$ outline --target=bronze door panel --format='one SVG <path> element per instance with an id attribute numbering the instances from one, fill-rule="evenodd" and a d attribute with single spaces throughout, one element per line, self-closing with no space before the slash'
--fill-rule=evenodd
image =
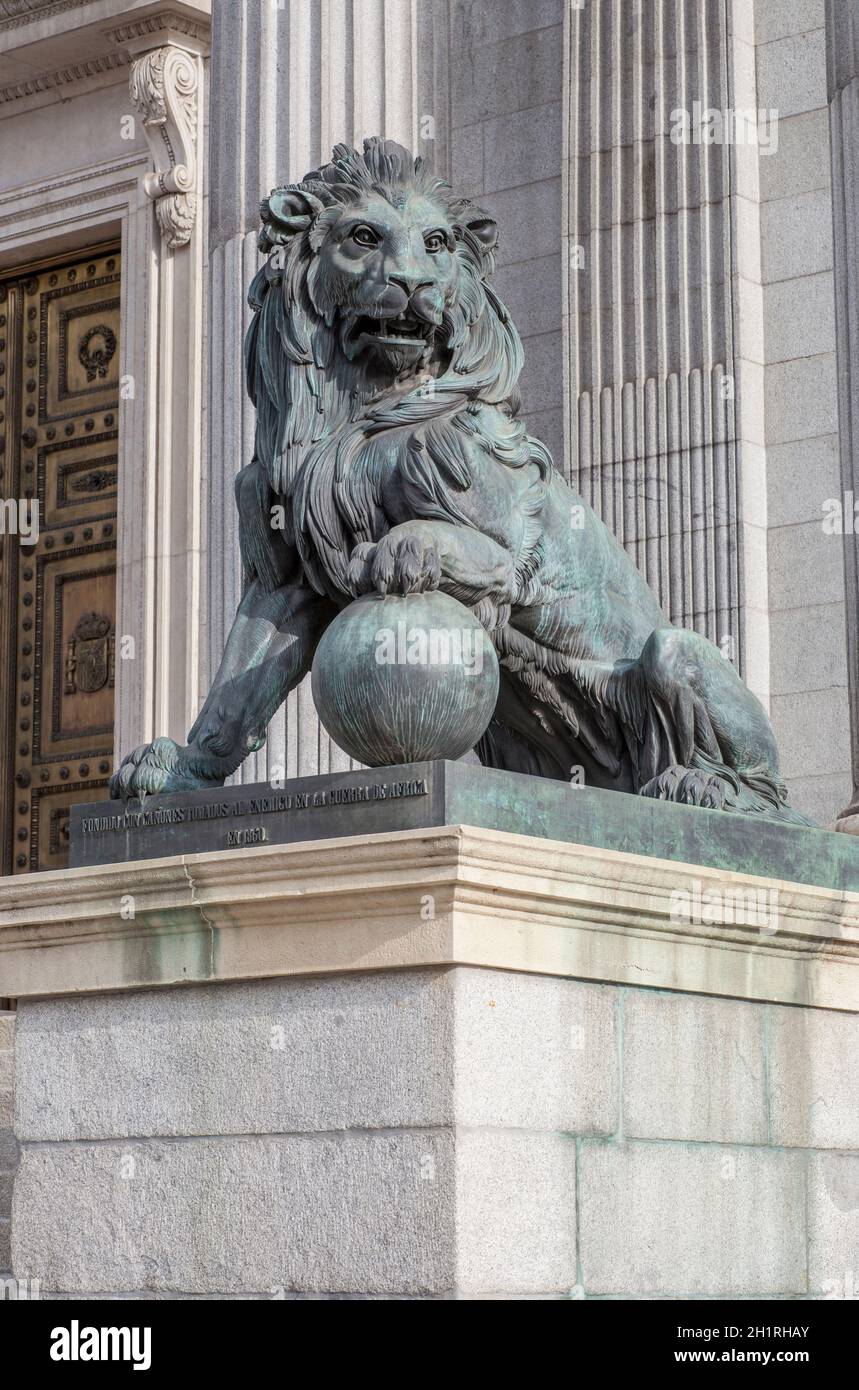
<path id="1" fill-rule="evenodd" d="M 112 764 L 115 651 L 115 596 L 120 304 L 120 257 L 115 249 L 76 254 L 74 262 L 21 272 L 0 282 L 0 436 L 3 440 L 1 489 L 7 534 L 0 536 L 0 707 L 2 714 L 0 774 L 3 871 L 12 873 L 65 866 L 69 806 L 105 797 Z M 38 502 L 38 540 L 27 545 L 28 504 Z"/>

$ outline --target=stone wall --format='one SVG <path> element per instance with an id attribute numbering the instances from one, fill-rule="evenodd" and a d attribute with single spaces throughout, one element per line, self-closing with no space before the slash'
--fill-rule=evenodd
<path id="1" fill-rule="evenodd" d="M 15 1193 L 15 1275 L 41 1279 L 45 1291 L 152 1297 L 710 1297 L 789 1298 L 850 1296 L 859 1268 L 859 1127 L 855 1062 L 859 1022 L 853 1014 L 476 968 L 455 967 L 20 1002 L 17 1125 L 22 1160 Z"/>
<path id="2" fill-rule="evenodd" d="M 731 6 L 731 100 L 737 109 L 761 108 L 777 113 L 777 140 L 767 149 L 739 143 L 732 151 L 735 339 L 741 471 L 741 533 L 747 682 L 768 706 L 793 804 L 826 825 L 847 802 L 852 788 L 843 534 L 825 532 L 826 500 L 840 498 L 838 373 L 833 258 L 833 197 L 827 79 L 824 0 L 799 0 L 787 6 L 775 0 L 734 0 Z"/>
<path id="3" fill-rule="evenodd" d="M 2 1010 L 0 1014 L 0 1278 L 8 1274 L 11 1267 L 10 1230 L 12 1187 L 17 1160 L 17 1144 L 13 1131 L 13 1097 L 15 1013 Z"/>

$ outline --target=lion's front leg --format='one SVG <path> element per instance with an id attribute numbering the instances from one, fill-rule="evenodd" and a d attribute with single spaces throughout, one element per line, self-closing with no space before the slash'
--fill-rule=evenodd
<path id="1" fill-rule="evenodd" d="M 376 544 L 358 545 L 352 555 L 350 570 L 356 593 L 373 592 L 402 595 L 440 589 L 470 606 L 489 600 L 496 605 L 513 603 L 515 595 L 515 566 L 511 553 L 481 532 L 439 521 L 409 521 L 396 526 Z"/>
<path id="2" fill-rule="evenodd" d="M 164 737 L 139 748 L 125 758 L 111 779 L 110 794 L 116 798 L 221 785 L 249 754 L 262 746 L 269 722 L 289 692 L 308 673 L 319 636 L 330 613 L 326 604 L 313 591 L 301 586 L 285 586 L 268 593 L 257 580 L 248 589 L 238 609 L 212 689 L 183 747 Z"/>

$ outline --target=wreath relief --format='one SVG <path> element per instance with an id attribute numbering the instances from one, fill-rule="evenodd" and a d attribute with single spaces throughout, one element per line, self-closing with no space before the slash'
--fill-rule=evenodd
<path id="1" fill-rule="evenodd" d="M 96 325 L 88 330 L 81 338 L 78 349 L 78 358 L 86 372 L 87 381 L 92 382 L 96 377 L 104 378 L 117 347 L 117 337 L 108 325 Z M 94 339 L 103 339 L 103 345 L 98 345 L 91 349 L 90 345 Z"/>

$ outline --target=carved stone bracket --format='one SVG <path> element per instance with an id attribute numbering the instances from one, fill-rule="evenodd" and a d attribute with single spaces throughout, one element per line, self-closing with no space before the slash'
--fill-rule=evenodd
<path id="1" fill-rule="evenodd" d="M 144 53 L 133 61 L 130 79 L 131 97 L 142 116 L 145 131 L 155 163 L 155 171 L 144 176 L 143 185 L 146 195 L 154 201 L 158 221 L 164 241 L 173 249 L 185 246 L 190 240 L 197 210 L 198 164 L 196 150 L 198 111 L 197 107 L 198 61 L 193 54 L 179 47 L 168 45 Z"/>

